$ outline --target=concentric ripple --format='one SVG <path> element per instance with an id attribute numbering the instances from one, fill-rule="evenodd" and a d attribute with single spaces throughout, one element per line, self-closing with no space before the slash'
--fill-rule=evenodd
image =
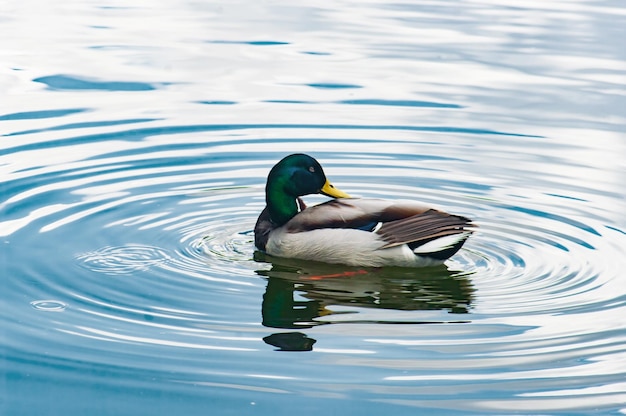
<path id="1" fill-rule="evenodd" d="M 84 267 L 92 271 L 109 274 L 132 274 L 136 272 L 145 271 L 154 266 L 159 265 L 168 261 L 170 257 L 165 251 L 157 247 L 134 244 L 129 244 L 119 247 L 103 247 L 93 251 L 80 254 L 76 257 Z"/>
<path id="2" fill-rule="evenodd" d="M 67 306 L 65 303 L 59 301 L 51 300 L 37 300 L 31 302 L 31 306 L 37 310 L 53 312 L 61 312 L 65 310 Z"/>
<path id="3" fill-rule="evenodd" d="M 620 286 L 619 271 L 606 251 L 611 249 L 607 242 L 618 236 L 601 224 L 590 221 L 579 223 L 562 218 L 552 218 L 541 211 L 531 213 L 511 214 L 509 221 L 496 220 L 483 224 L 471 250 L 464 252 L 459 260 L 466 263 L 466 269 L 480 276 L 487 286 L 482 291 L 483 307 L 491 313 L 563 313 L 600 309 L 609 304 L 623 304 L 625 298 L 615 298 Z M 595 229 L 603 229 L 604 236 Z M 538 215 L 542 224 L 537 224 Z"/>
<path id="4" fill-rule="evenodd" d="M 12 301 L 19 316 L 3 320 L 13 335 L 10 347 L 15 360 L 49 363 L 53 359 L 38 355 L 39 329 L 54 333 L 48 340 L 50 355 L 79 373 L 86 364 L 135 372 L 147 389 L 163 387 L 144 380 L 160 380 L 188 395 L 190 385 L 199 395 L 214 391 L 252 391 L 266 401 L 285 393 L 315 397 L 367 395 L 372 401 L 403 406 L 431 406 L 475 412 L 500 412 L 523 402 L 528 411 L 546 409 L 546 396 L 562 411 L 586 408 L 580 401 L 564 402 L 566 396 L 591 397 L 599 406 L 614 407 L 622 398 L 619 382 L 626 369 L 617 366 L 608 371 L 606 364 L 626 357 L 622 321 L 614 319 L 626 309 L 619 259 L 625 258 L 624 233 L 613 219 L 618 213 L 598 207 L 613 195 L 601 186 L 572 185 L 567 178 L 544 183 L 536 168 L 539 157 L 526 146 L 544 139 L 528 137 L 520 139 L 517 154 L 523 161 L 506 180 L 521 176 L 533 189 L 512 192 L 494 172 L 506 172 L 505 160 L 484 168 L 485 161 L 464 151 L 479 135 L 471 133 L 448 133 L 445 145 L 433 131 L 420 138 L 405 129 L 373 131 L 347 127 L 338 130 L 257 125 L 253 128 L 197 126 L 118 131 L 115 149 L 96 142 L 87 154 L 58 164 L 17 168 L 9 175 L 1 229 L 11 258 L 28 258 L 28 262 L 11 261 L 7 290 L 23 297 Z M 412 270 L 358 269 L 271 259 L 254 252 L 252 229 L 264 202 L 264 178 L 274 162 L 291 151 L 307 151 L 319 158 L 332 182 L 355 195 L 396 199 L 415 199 L 474 219 L 479 226 L 462 251 L 440 269 Z M 316 362 L 290 357 L 282 364 L 273 359 L 274 350 L 314 352 Z M 289 138 L 304 133 L 319 137 L 305 145 Z M 160 146 L 160 135 L 174 135 L 178 145 Z M 552 143 L 562 155 L 569 150 L 568 144 Z M 497 391 L 501 401 L 487 398 L 485 391 Z M 25 331 L 19 322 L 30 322 L 35 331 Z M 214 144 L 208 146 L 196 136 L 200 132 Z M 309 204 L 324 200 L 323 196 L 309 196 Z M 262 141 L 264 152 L 249 153 Z M 604 386 L 595 393 L 586 389 L 591 385 Z M 385 131 L 385 141 L 372 137 Z M 567 192 L 580 197 L 565 200 Z"/>

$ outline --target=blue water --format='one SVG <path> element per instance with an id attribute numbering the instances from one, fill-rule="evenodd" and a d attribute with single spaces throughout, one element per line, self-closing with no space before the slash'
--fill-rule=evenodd
<path id="1" fill-rule="evenodd" d="M 626 263 L 625 142 L 626 8 L 620 1 L 478 2 L 362 2 L 334 3 L 240 2 L 101 3 L 99 2 L 13 3 L 0 16 L 3 63 L 0 67 L 1 273 L 0 308 L 0 415 L 265 415 L 318 414 L 549 415 L 626 414 Z M 263 186 L 274 162 L 295 151 L 318 157 L 333 184 L 356 196 L 419 200 L 472 219 L 480 226 L 461 251 L 441 267 L 421 270 L 352 268 L 269 258 L 254 251 L 252 228 L 264 204 Z M 307 203 L 324 201 L 322 196 L 310 196 Z"/>

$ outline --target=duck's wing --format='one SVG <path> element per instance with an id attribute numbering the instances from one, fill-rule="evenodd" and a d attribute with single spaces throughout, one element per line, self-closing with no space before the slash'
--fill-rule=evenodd
<path id="1" fill-rule="evenodd" d="M 379 199 L 340 198 L 331 200 L 325 203 L 308 208 L 302 211 L 286 224 L 287 231 L 293 233 L 328 228 L 348 228 L 372 231 L 382 223 L 399 220 L 427 212 L 430 208 L 424 205 L 409 201 L 391 201 Z"/>
<path id="2" fill-rule="evenodd" d="M 359 229 L 376 233 L 385 244 L 382 248 L 388 248 L 407 244 L 415 253 L 431 256 L 454 254 L 472 232 L 472 221 L 462 216 L 449 214 L 412 201 L 393 201 L 374 199 L 349 199 L 335 199 L 302 211 L 286 224 L 286 231 L 292 233 L 328 228 L 346 228 Z"/>

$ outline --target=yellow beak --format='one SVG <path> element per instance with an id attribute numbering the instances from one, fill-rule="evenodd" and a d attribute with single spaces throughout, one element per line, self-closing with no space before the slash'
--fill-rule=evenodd
<path id="1" fill-rule="evenodd" d="M 351 198 L 350 195 L 336 188 L 327 180 L 326 181 L 324 185 L 320 191 L 321 194 L 335 198 Z"/>

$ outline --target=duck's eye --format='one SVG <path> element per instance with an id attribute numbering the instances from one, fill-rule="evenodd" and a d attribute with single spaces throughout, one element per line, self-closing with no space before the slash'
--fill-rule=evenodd
<path id="1" fill-rule="evenodd" d="M 315 171 L 315 167 L 311 166 L 308 168 L 309 172 L 314 173 Z"/>

